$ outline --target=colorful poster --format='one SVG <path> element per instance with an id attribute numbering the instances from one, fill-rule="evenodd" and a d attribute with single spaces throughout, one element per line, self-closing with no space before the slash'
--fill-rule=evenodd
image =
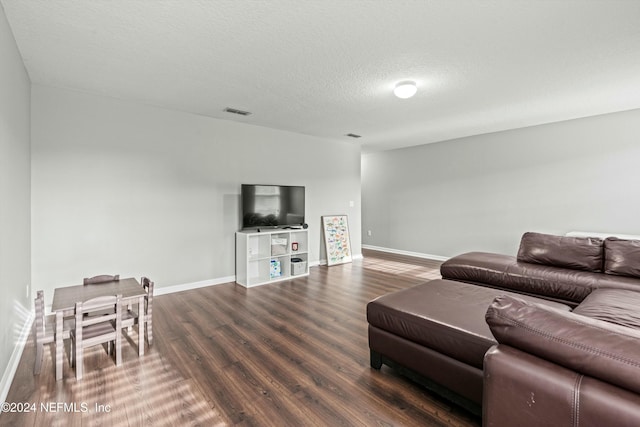
<path id="1" fill-rule="evenodd" d="M 323 223 L 324 237 L 327 256 L 327 263 L 329 266 L 337 264 L 352 262 L 352 258 L 350 246 L 350 241 L 347 217 L 346 215 L 336 215 L 332 216 L 322 216 Z"/>

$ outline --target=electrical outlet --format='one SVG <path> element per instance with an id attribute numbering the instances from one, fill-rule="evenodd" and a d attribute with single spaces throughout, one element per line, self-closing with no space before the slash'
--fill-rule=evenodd
<path id="1" fill-rule="evenodd" d="M 368 237 L 372 236 L 372 231 L 370 230 L 367 231 L 367 236 L 370 236 Z"/>

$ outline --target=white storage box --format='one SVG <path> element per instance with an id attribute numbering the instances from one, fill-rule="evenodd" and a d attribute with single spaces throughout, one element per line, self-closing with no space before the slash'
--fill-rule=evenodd
<path id="1" fill-rule="evenodd" d="M 292 275 L 298 275 L 306 273 L 306 270 L 307 262 L 302 260 L 298 261 L 292 259 L 291 263 Z"/>
<path id="2" fill-rule="evenodd" d="M 287 251 L 287 244 L 288 246 L 287 238 L 275 238 L 275 237 L 271 239 L 271 254 L 274 255 L 282 255 L 286 253 Z"/>

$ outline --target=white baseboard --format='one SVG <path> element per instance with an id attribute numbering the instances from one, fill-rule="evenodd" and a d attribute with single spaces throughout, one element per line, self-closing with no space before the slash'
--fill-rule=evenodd
<path id="1" fill-rule="evenodd" d="M 236 277 L 235 275 L 214 279 L 212 279 L 195 282 L 165 287 L 154 287 L 154 295 L 164 295 L 179 292 L 211 286 L 232 282 L 235 282 Z"/>
<path id="2" fill-rule="evenodd" d="M 376 246 L 370 245 L 362 245 L 362 248 L 365 249 L 374 250 L 384 252 L 397 254 L 432 260 L 441 261 L 445 261 L 449 259 L 449 257 L 447 257 L 436 255 L 414 252 L 407 251 Z"/>
<path id="3" fill-rule="evenodd" d="M 32 324 L 34 319 L 34 313 L 32 312 L 26 318 L 19 336 L 18 341 L 14 347 L 11 357 L 0 382 L 0 403 L 5 402 L 16 372 L 25 346 L 32 328 Z"/>
<path id="4" fill-rule="evenodd" d="M 223 284 L 233 282 L 236 280 L 236 276 L 235 275 L 214 279 L 212 279 L 184 284 L 165 287 L 158 287 L 154 288 L 154 295 L 163 295 L 195 289 Z M 314 262 L 310 262 L 309 266 L 310 268 L 321 264 L 316 261 Z"/>

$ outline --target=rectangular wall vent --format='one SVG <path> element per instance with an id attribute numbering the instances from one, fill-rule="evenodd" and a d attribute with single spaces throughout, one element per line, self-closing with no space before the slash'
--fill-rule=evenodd
<path id="1" fill-rule="evenodd" d="M 228 107 L 226 107 L 223 111 L 234 114 L 245 116 L 251 115 L 252 113 L 250 112 L 237 109 Z"/>

